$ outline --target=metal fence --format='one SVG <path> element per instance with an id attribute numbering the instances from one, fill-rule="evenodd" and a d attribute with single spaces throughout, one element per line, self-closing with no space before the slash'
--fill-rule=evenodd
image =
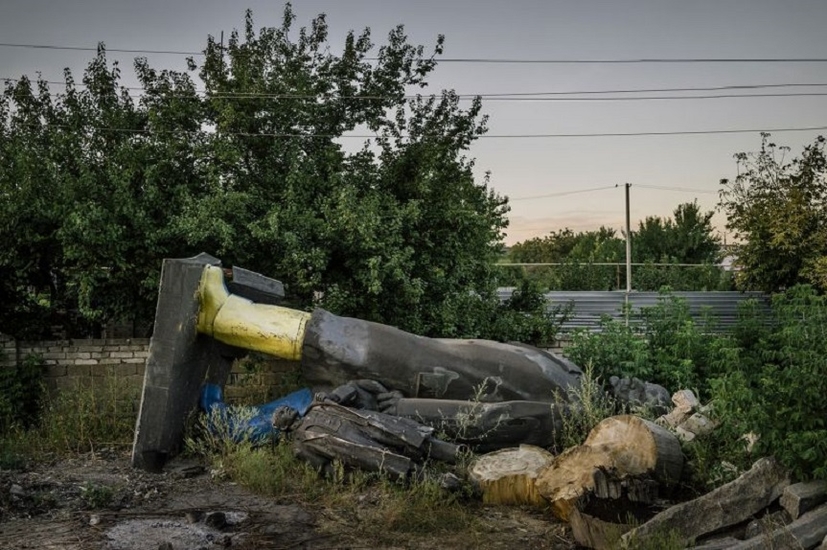
<path id="1" fill-rule="evenodd" d="M 599 331 L 601 317 L 606 316 L 619 320 L 625 319 L 625 312 L 638 313 L 641 309 L 654 306 L 666 296 L 673 296 L 685 300 L 688 306 L 690 315 L 697 320 L 708 318 L 714 321 L 714 326 L 721 330 L 726 330 L 735 325 L 738 317 L 739 305 L 748 300 L 756 300 L 760 308 L 769 312 L 769 296 L 760 292 L 708 291 L 672 292 L 667 295 L 656 292 L 594 291 L 554 291 L 545 294 L 549 309 L 568 306 L 572 308 L 561 329 L 564 333 L 579 329 Z M 499 299 L 504 300 L 509 298 L 515 289 L 510 287 L 498 289 Z"/>

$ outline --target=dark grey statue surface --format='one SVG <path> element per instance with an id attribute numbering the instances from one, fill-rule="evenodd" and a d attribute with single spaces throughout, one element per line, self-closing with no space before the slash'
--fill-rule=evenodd
<path id="1" fill-rule="evenodd" d="M 467 400 L 476 399 L 486 402 L 517 400 L 552 402 L 557 398 L 567 399 L 568 390 L 578 387 L 582 372 L 576 365 L 565 359 L 531 346 L 482 340 L 438 339 L 414 335 L 390 326 L 352 318 L 337 316 L 323 310 L 316 310 L 312 314 L 306 329 L 302 354 L 302 375 L 310 384 L 334 387 L 355 379 L 374 379 L 408 397 Z"/>

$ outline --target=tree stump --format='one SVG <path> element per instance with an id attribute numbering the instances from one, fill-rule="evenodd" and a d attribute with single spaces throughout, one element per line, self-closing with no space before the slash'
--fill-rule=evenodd
<path id="1" fill-rule="evenodd" d="M 469 477 L 481 491 L 483 502 L 487 504 L 495 504 L 518 505 L 522 504 L 545 505 L 545 501 L 536 488 L 535 482 L 537 477 L 554 459 L 554 455 L 542 448 L 530 445 L 521 445 L 517 448 L 504 449 L 483 455 L 474 461 L 469 468 Z"/>
<path id="2" fill-rule="evenodd" d="M 569 449 L 560 455 L 538 476 L 536 484 L 538 492 L 549 501 L 556 516 L 566 521 L 582 496 L 592 494 L 595 490 L 595 470 L 611 471 L 615 480 L 638 477 L 650 477 L 659 483 L 672 484 L 680 479 L 683 463 L 683 457 L 678 440 L 667 430 L 651 422 L 632 415 L 621 415 L 604 419 L 591 432 L 583 445 Z"/>

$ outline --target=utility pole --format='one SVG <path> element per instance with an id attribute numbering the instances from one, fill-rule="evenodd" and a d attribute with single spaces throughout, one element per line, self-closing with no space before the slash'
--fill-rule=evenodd
<path id="1" fill-rule="evenodd" d="M 630 211 L 630 183 L 625 183 L 625 211 L 626 233 L 626 290 L 627 294 L 631 292 L 632 288 L 631 249 Z"/>
<path id="2" fill-rule="evenodd" d="M 631 243 L 630 210 L 630 190 L 631 184 L 627 182 L 625 185 L 625 191 L 626 237 L 626 276 L 625 313 L 625 325 L 629 326 L 629 319 L 630 305 L 629 301 L 632 288 Z"/>

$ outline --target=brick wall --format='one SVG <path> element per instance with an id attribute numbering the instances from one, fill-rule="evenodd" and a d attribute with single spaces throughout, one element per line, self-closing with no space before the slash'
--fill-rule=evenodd
<path id="1" fill-rule="evenodd" d="M 37 342 L 17 341 L 7 336 L 0 336 L 3 347 L 3 355 L 0 359 L 0 366 L 9 367 L 33 354 L 41 357 L 46 367 L 45 379 L 48 389 L 59 390 L 74 387 L 78 384 L 98 383 L 108 376 L 116 376 L 140 387 L 143 382 L 145 363 L 148 356 L 149 339 L 94 339 L 41 341 Z"/>
<path id="2" fill-rule="evenodd" d="M 46 386 L 52 391 L 60 391 L 90 384 L 104 387 L 111 376 L 115 377 L 138 390 L 142 389 L 146 360 L 149 354 L 149 338 L 61 340 L 32 342 L 18 341 L 9 336 L 0 334 L 0 368 L 10 368 L 31 354 L 38 354 L 46 365 L 45 378 Z M 298 374 L 298 363 L 262 356 L 253 356 L 235 362 L 225 388 L 225 397 L 228 402 L 262 403 L 279 397 L 294 389 Z"/>

